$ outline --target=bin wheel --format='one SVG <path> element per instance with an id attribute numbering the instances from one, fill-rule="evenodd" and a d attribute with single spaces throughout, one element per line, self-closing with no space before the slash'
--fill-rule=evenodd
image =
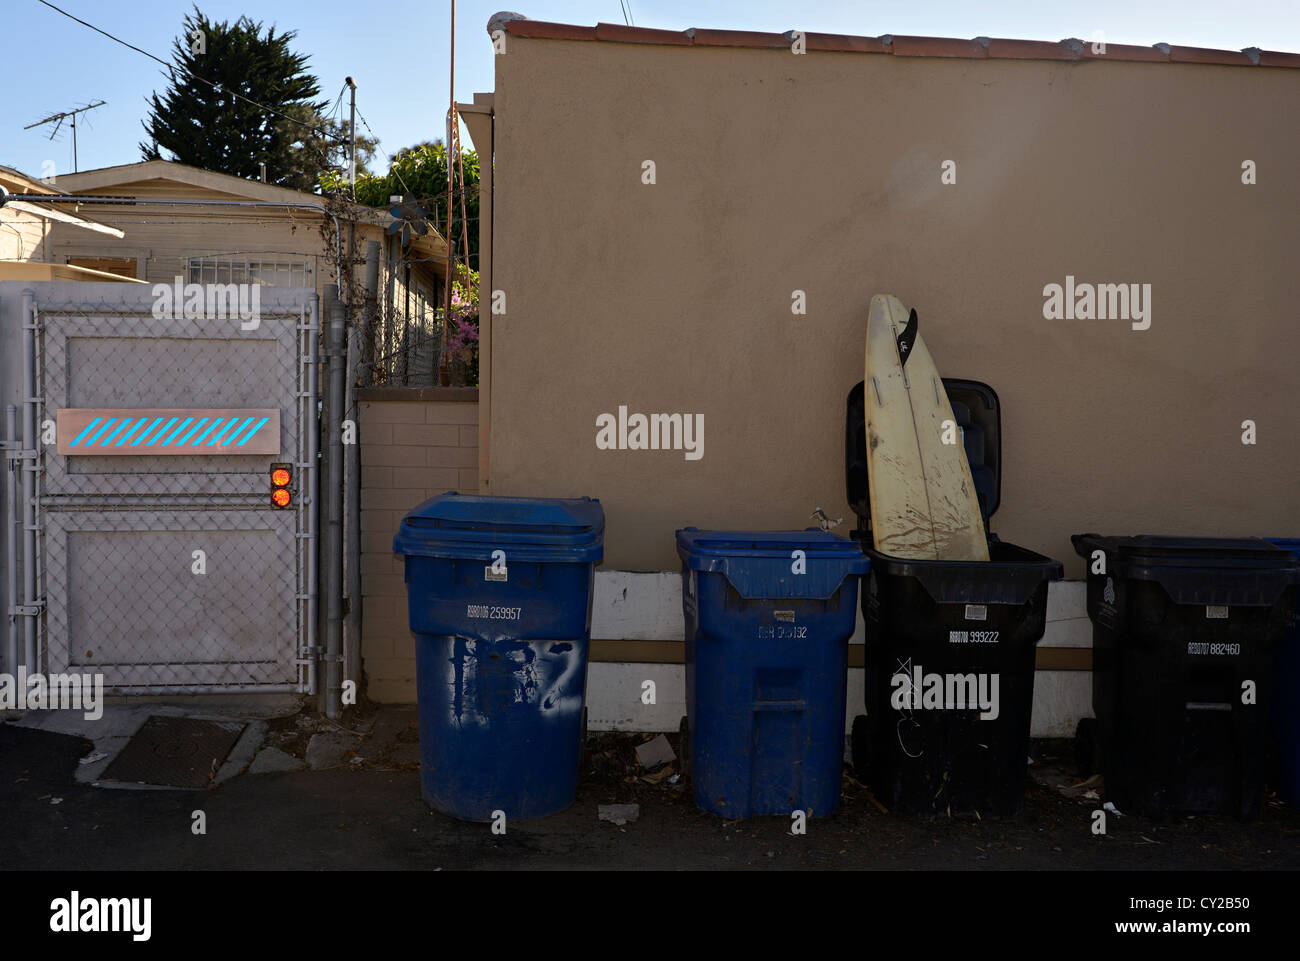
<path id="1" fill-rule="evenodd" d="M 1086 779 L 1102 771 L 1102 753 L 1095 718 L 1081 718 L 1076 728 L 1075 753 L 1079 776 Z"/>
<path id="2" fill-rule="evenodd" d="M 588 709 L 585 705 L 582 710 L 580 742 L 579 746 L 578 763 L 580 769 L 585 764 L 587 757 L 588 723 Z"/>
<path id="3" fill-rule="evenodd" d="M 857 715 L 854 719 L 851 731 L 851 746 L 852 764 L 855 777 L 865 785 L 868 774 L 869 764 L 869 735 L 866 715 Z"/>
<path id="4" fill-rule="evenodd" d="M 680 769 L 683 776 L 689 777 L 691 768 L 691 757 L 689 723 L 688 717 L 681 717 L 679 728 L 680 736 Z"/>

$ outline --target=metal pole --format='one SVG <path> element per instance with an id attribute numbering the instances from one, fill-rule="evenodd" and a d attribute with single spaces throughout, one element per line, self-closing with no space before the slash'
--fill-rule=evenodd
<path id="1" fill-rule="evenodd" d="M 314 694 L 317 689 L 317 650 L 319 611 L 318 567 L 319 523 L 318 445 L 319 433 L 317 416 L 318 402 L 317 372 L 318 368 L 318 335 L 320 311 L 319 295 L 313 294 L 311 298 L 310 321 L 307 325 L 306 384 L 305 413 L 301 427 L 306 439 L 306 459 L 303 471 L 303 486 L 308 507 L 308 529 L 306 533 L 307 599 L 308 664 L 309 690 Z"/>
<path id="2" fill-rule="evenodd" d="M 452 235 L 452 226 L 454 217 L 453 194 L 453 169 L 454 125 L 458 124 L 455 106 L 454 88 L 455 74 L 455 0 L 450 1 L 449 68 L 449 109 L 447 115 L 446 157 L 447 193 L 446 232 L 445 239 L 447 246 L 446 278 L 444 295 L 438 375 L 435 384 L 446 385 L 448 378 L 447 351 L 448 347 L 454 266 L 454 245 Z"/>
<path id="3" fill-rule="evenodd" d="M 345 78 L 345 82 L 350 90 L 350 110 L 349 133 L 350 140 L 349 167 L 350 199 L 355 203 L 356 159 L 356 106 L 356 84 L 351 76 Z M 349 309 L 355 304 L 355 215 L 349 219 L 349 226 L 347 248 L 347 261 L 348 269 L 346 287 L 341 276 L 339 280 L 341 295 L 346 297 Z"/>
<path id="4" fill-rule="evenodd" d="M 359 419 L 355 394 L 355 386 L 359 344 L 358 327 L 353 323 L 348 326 L 347 336 L 344 410 L 346 419 L 353 421 L 354 431 L 352 442 L 344 447 L 343 480 L 344 512 L 343 521 L 343 571 L 344 593 L 347 599 L 343 625 L 344 679 L 360 680 L 360 614 L 361 610 L 359 516 L 359 437 L 354 433 Z"/>
<path id="5" fill-rule="evenodd" d="M 344 488 L 346 499 L 344 515 L 345 562 L 344 577 L 348 606 L 344 624 L 345 678 L 359 681 L 361 668 L 360 650 L 362 609 L 360 527 L 360 466 L 359 462 L 360 438 L 354 436 L 354 442 L 345 448 L 344 473 Z M 352 323 L 349 328 L 345 404 L 346 416 L 357 423 L 359 415 L 355 394 L 359 368 L 363 355 L 363 346 L 372 328 L 378 285 L 379 249 L 377 241 L 370 241 L 367 245 L 364 299 L 361 324 Z"/>
<path id="6" fill-rule="evenodd" d="M 6 406 L 6 498 L 5 557 L 6 581 L 7 629 L 5 670 L 12 675 L 16 673 L 19 655 L 17 614 L 18 602 L 17 539 L 19 532 L 18 485 L 15 472 L 21 463 L 16 456 L 18 444 L 17 431 L 17 407 L 11 404 Z"/>
<path id="7" fill-rule="evenodd" d="M 350 117 L 349 128 L 351 144 L 349 169 L 350 193 L 351 198 L 354 202 L 356 198 L 355 190 L 356 170 L 356 109 L 355 105 L 356 97 L 356 85 L 352 77 L 347 77 L 344 82 L 350 87 Z"/>
<path id="8" fill-rule="evenodd" d="M 34 458 L 36 439 L 35 356 L 36 326 L 35 291 L 28 289 L 22 292 L 23 338 L 22 400 L 23 404 L 21 481 L 23 508 L 23 548 L 24 663 L 29 673 L 39 671 L 36 655 L 36 542 L 35 489 L 36 462 Z"/>
<path id="9" fill-rule="evenodd" d="M 342 635 L 343 513 L 343 495 L 342 472 L 343 465 L 342 422 L 344 391 L 344 343 L 345 313 L 343 304 L 337 299 L 337 287 L 326 286 L 329 317 L 327 340 L 328 377 L 326 489 L 328 493 L 327 512 L 327 537 L 324 554 L 326 582 L 327 633 L 326 638 L 326 683 L 323 696 L 326 717 L 333 719 L 340 715 Z"/>

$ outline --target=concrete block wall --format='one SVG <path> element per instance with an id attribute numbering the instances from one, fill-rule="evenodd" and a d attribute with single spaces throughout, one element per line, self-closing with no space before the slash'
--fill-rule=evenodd
<path id="1" fill-rule="evenodd" d="M 392 553 L 392 540 L 405 513 L 429 497 L 450 490 L 478 493 L 478 391 L 464 388 L 375 388 L 358 390 L 358 441 L 360 445 L 360 533 L 362 596 L 361 656 L 368 698 L 384 703 L 407 703 L 415 701 L 415 669 L 413 641 L 409 630 L 402 560 Z"/>

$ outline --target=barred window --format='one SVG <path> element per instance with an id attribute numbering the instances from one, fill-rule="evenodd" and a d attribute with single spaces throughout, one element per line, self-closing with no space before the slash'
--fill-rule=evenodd
<path id="1" fill-rule="evenodd" d="M 311 287 L 308 266 L 301 262 L 254 261 L 219 258 L 200 257 L 187 259 L 187 282 L 203 284 L 234 284 L 252 283 L 270 286 L 293 287 Z"/>

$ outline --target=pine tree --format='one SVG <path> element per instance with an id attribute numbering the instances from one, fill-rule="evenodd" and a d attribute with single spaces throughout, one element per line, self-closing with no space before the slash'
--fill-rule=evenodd
<path id="1" fill-rule="evenodd" d="M 145 160 L 164 158 L 215 172 L 257 180 L 262 163 L 266 165 L 268 182 L 301 190 L 313 190 L 319 175 L 333 165 L 320 136 L 306 127 L 269 112 L 249 101 L 318 127 L 326 102 L 312 100 L 321 93 L 317 80 L 305 70 L 309 58 L 290 49 L 296 31 L 280 33 L 244 16 L 235 22 L 213 22 L 196 8 L 183 20 L 183 33 L 173 41 L 173 65 L 168 68 L 169 85 L 163 97 L 151 95 L 149 117 L 143 124 L 149 140 L 139 145 Z"/>

